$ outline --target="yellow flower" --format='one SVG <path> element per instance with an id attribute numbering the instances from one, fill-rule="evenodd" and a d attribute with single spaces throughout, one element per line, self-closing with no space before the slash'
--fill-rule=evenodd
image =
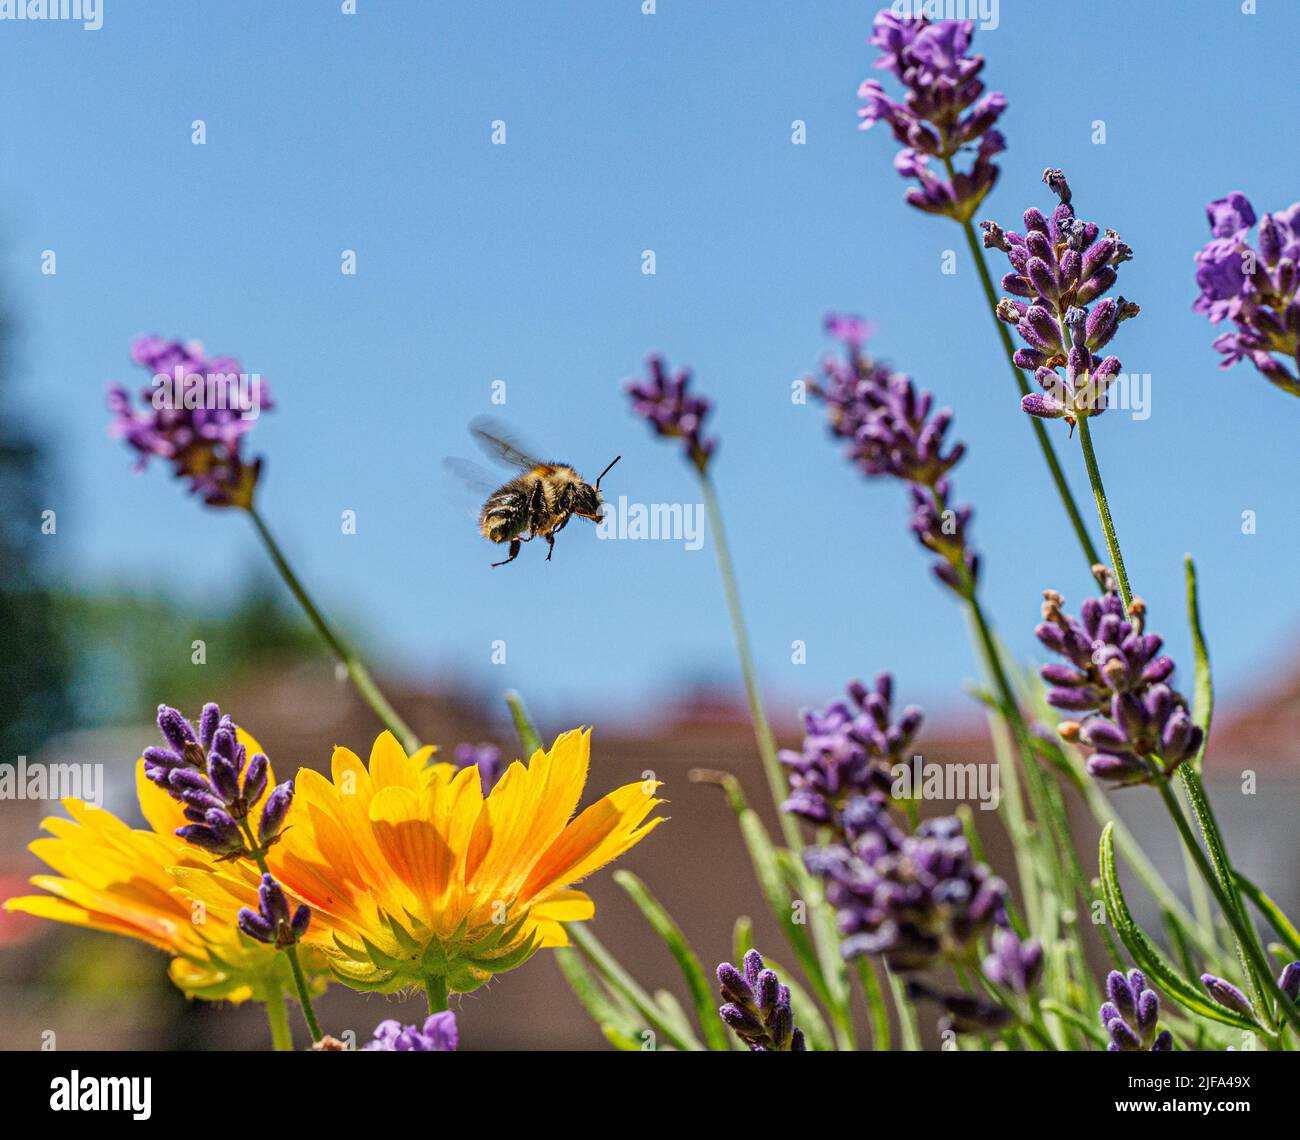
<path id="1" fill-rule="evenodd" d="M 175 837 L 174 830 L 185 823 L 182 806 L 144 776 L 144 761 L 136 766 L 137 795 L 150 830 L 134 830 L 111 813 L 71 797 L 61 801 L 70 818 L 50 817 L 41 825 L 52 837 L 35 839 L 28 848 L 57 873 L 33 876 L 31 883 L 49 893 L 7 899 L 5 909 L 138 939 L 172 956 L 168 975 L 188 996 L 237 1002 L 285 991 L 292 983 L 285 955 L 240 933 L 234 919 L 240 905 L 256 909 L 258 876 L 250 865 L 218 862 L 213 856 Z M 262 749 L 241 730 L 238 737 L 252 755 Z M 324 969 L 319 954 L 303 965 L 312 974 Z"/>
<path id="2" fill-rule="evenodd" d="M 409 757 L 389 732 L 376 739 L 367 768 L 353 752 L 339 747 L 333 754 L 331 780 L 305 768 L 299 774 L 287 829 L 267 857 L 276 878 L 314 910 L 306 942 L 324 948 L 337 975 L 354 988 L 389 991 L 430 981 L 462 993 L 483 984 L 491 975 L 521 965 L 537 948 L 568 943 L 563 923 L 592 918 L 595 906 L 587 894 L 566 888 L 631 848 L 662 820 L 645 818 L 658 803 L 655 780 L 633 783 L 613 791 L 572 819 L 589 770 L 590 730 L 562 734 L 548 752 L 537 751 L 528 764 L 513 762 L 486 798 L 474 765 L 459 771 L 444 762 L 428 766 L 429 748 Z"/>

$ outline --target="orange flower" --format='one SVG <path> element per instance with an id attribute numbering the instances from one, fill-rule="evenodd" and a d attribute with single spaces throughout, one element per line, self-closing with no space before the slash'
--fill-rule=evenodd
<path id="1" fill-rule="evenodd" d="M 169 972 L 172 981 L 189 996 L 236 1002 L 282 992 L 292 983 L 285 955 L 240 933 L 234 921 L 239 906 L 257 907 L 257 875 L 250 866 L 217 862 L 213 856 L 176 838 L 173 831 L 187 822 L 179 804 L 144 776 L 144 761 L 138 761 L 136 772 L 137 795 L 150 830 L 135 830 L 109 812 L 70 797 L 61 801 L 70 818 L 50 817 L 42 825 L 53 837 L 34 840 L 28 847 L 58 874 L 33 876 L 31 883 L 49 893 L 7 899 L 4 908 L 140 940 L 172 956 Z M 320 955 L 309 956 L 305 966 L 309 973 L 322 972 Z M 238 737 L 251 754 L 262 749 L 241 730 Z"/>
<path id="2" fill-rule="evenodd" d="M 486 798 L 474 765 L 458 771 L 444 762 L 428 766 L 430 748 L 409 757 L 389 732 L 377 738 L 367 767 L 351 750 L 335 749 L 330 780 L 305 768 L 299 774 L 287 829 L 267 857 L 275 877 L 314 910 L 306 943 L 324 949 L 336 974 L 353 988 L 391 991 L 417 983 L 466 992 L 484 983 L 492 974 L 519 966 L 539 947 L 566 945 L 565 922 L 589 919 L 595 911 L 591 898 L 569 886 L 628 850 L 662 820 L 645 818 L 658 803 L 655 780 L 630 784 L 613 791 L 573 818 L 589 769 L 589 730 L 562 734 L 548 752 L 538 750 L 528 763 L 513 762 Z"/>

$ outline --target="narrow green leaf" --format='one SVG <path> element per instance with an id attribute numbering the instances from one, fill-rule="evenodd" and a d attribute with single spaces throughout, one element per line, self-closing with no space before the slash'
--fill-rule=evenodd
<path id="1" fill-rule="evenodd" d="M 619 870 L 612 876 L 637 906 L 668 949 L 684 976 L 703 1035 L 711 1050 L 729 1050 L 728 1032 L 717 1014 L 718 1003 L 714 990 L 698 959 L 677 924 L 640 879 L 629 871 Z"/>
<path id="2" fill-rule="evenodd" d="M 577 951 L 568 946 L 555 949 L 554 957 L 574 994 L 608 1039 L 612 1029 L 627 1040 L 631 1038 L 639 1027 L 637 1020 L 626 1005 L 614 997 L 598 982 Z"/>
<path id="3" fill-rule="evenodd" d="M 1215 1004 L 1191 982 L 1184 978 L 1167 962 L 1134 921 L 1123 897 L 1118 878 L 1114 849 L 1113 826 L 1108 823 L 1100 837 L 1100 872 L 1108 915 L 1122 941 L 1138 966 L 1173 999 L 1192 1012 L 1212 1020 L 1257 1032 L 1261 1029 L 1252 1021 Z"/>
<path id="4" fill-rule="evenodd" d="M 738 817 L 741 831 L 761 890 L 769 907 L 794 951 L 802 969 L 820 1000 L 830 1007 L 834 1005 L 825 980 L 821 975 L 820 964 L 806 924 L 793 922 L 792 901 L 773 846 L 761 821 L 753 809 L 745 808 Z"/>
<path id="5" fill-rule="evenodd" d="M 525 757 L 530 757 L 543 746 L 539 734 L 530 717 L 519 693 L 509 689 L 504 696 L 510 711 Z"/>
<path id="6" fill-rule="evenodd" d="M 743 915 L 737 917 L 733 930 L 733 937 L 732 962 L 738 964 L 742 962 L 745 954 L 754 947 L 752 919 L 748 916 Z"/>
<path id="7" fill-rule="evenodd" d="M 1185 555 L 1185 571 L 1188 615 L 1193 644 L 1194 658 L 1193 722 L 1204 730 L 1204 739 L 1200 752 L 1193 762 L 1199 763 L 1207 745 L 1213 710 L 1213 687 L 1207 647 L 1201 623 L 1199 604 L 1197 576 L 1194 563 L 1190 555 Z"/>
<path id="8" fill-rule="evenodd" d="M 644 1047 L 612 1023 L 603 1023 L 599 1026 L 606 1039 L 619 1051 L 642 1051 Z"/>
<path id="9" fill-rule="evenodd" d="M 1245 895 L 1267 920 L 1277 934 L 1281 938 L 1294 959 L 1300 960 L 1300 933 L 1276 902 L 1251 880 L 1239 872 L 1235 872 L 1234 876 L 1237 887 Z"/>
<path id="10" fill-rule="evenodd" d="M 646 1024 L 674 1047 L 686 1051 L 700 1051 L 705 1048 L 694 1036 L 689 1027 L 666 1014 L 645 991 L 582 923 L 571 923 L 566 928 L 573 943 L 609 988 L 627 1003 L 644 1020 Z"/>

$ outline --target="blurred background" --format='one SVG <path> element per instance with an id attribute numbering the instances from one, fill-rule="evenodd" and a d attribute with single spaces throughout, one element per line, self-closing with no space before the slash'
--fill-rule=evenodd
<path id="1" fill-rule="evenodd" d="M 246 443 L 268 459 L 259 502 L 309 586 L 366 654 L 424 740 L 512 742 L 500 694 L 520 688 L 547 734 L 595 723 L 594 791 L 658 772 L 674 818 L 626 860 L 678 917 L 708 965 L 727 957 L 735 916 L 753 915 L 760 948 L 771 937 L 732 818 L 717 790 L 687 780 L 696 766 L 737 772 L 757 805 L 764 797 L 711 551 L 671 541 L 602 541 L 582 522 L 567 528 L 549 565 L 532 549 L 501 571 L 470 520 L 475 501 L 440 470 L 443 456 L 472 453 L 466 423 L 489 411 L 590 475 L 622 453 L 606 485 L 612 499 L 691 504 L 698 498 L 685 464 L 629 416 L 620 386 L 652 348 L 695 368 L 723 442 L 716 468 L 765 692 L 783 744 L 797 744 L 799 707 L 828 703 L 849 677 L 893 670 L 900 702 L 926 705 L 925 758 L 989 760 L 981 716 L 962 687 L 976 672 L 959 612 L 929 578 L 896 486 L 863 484 L 826 439 L 817 407 L 792 404 L 790 382 L 816 368 L 826 309 L 866 313 L 877 329 L 872 345 L 950 405 L 971 451 L 955 474 L 957 498 L 974 503 L 988 604 L 1011 651 L 1032 662 L 1040 589 L 1059 587 L 1073 606 L 1090 586 L 1053 498 L 1019 413 L 957 227 L 906 208 L 885 131 L 857 132 L 855 88 L 871 72 L 871 3 L 679 2 L 453 3 L 232 2 L 106 2 L 100 31 L 60 22 L 0 22 L 5 123 L 0 135 L 0 758 L 103 763 L 109 808 L 134 820 L 130 773 L 160 700 L 191 710 L 214 698 L 258 735 L 279 768 L 325 765 L 334 743 L 365 753 L 377 730 L 274 578 L 244 519 L 190 502 L 158 467 L 134 476 L 126 448 L 106 437 L 105 382 L 148 383 L 127 355 L 137 333 L 197 339 L 266 377 L 276 402 Z M 1117 0 L 1056 4 L 1049 31 L 1030 3 L 1001 0 L 995 28 L 975 33 L 990 86 L 1008 94 L 1002 179 L 980 212 L 1012 227 L 1026 205 L 1048 205 L 1042 167 L 1065 168 L 1081 215 L 1117 229 L 1136 252 L 1120 284 L 1144 309 L 1115 345 L 1129 371 L 1151 374 L 1151 417 L 1107 416 L 1095 431 L 1131 574 L 1190 686 L 1181 555 L 1195 553 L 1220 702 L 1206 773 L 1236 861 L 1292 911 L 1300 901 L 1300 678 L 1295 406 L 1246 367 L 1219 372 L 1209 324 L 1192 312 L 1192 254 L 1207 237 L 1204 202 L 1238 188 L 1263 212 L 1300 198 L 1300 158 L 1277 141 L 1300 92 L 1266 77 L 1288 73 L 1300 15 L 1294 7 L 1194 0 L 1170 12 Z M 254 1046 L 264 1038 L 260 1012 L 189 1004 L 165 982 L 163 958 L 132 943 L 0 913 L 0 1048 L 30 1048 L 52 1027 L 64 1048 Z M 601 1042 L 545 953 L 462 1004 L 465 1046 L 577 1047 Z M 675 986 L 674 965 L 606 874 L 593 881 L 597 934 L 650 985 Z M 0 799 L 0 894 L 17 894 L 40 865 L 24 849 L 53 805 Z M 1115 801 L 1173 881 L 1182 882 L 1175 835 L 1153 798 L 1134 790 Z M 1060 81 L 1055 43 L 1072 26 L 1105 43 L 1107 83 Z M 321 1015 L 363 1033 L 396 1007 L 333 988 Z M 1082 464 L 1063 436 L 1057 443 L 1085 503 Z M 1242 66 L 1197 67 L 1210 43 Z M 1094 850 L 1091 822 L 1078 818 L 1080 849 Z M 1257 794 L 1242 795 L 1242 771 L 1259 773 Z"/>

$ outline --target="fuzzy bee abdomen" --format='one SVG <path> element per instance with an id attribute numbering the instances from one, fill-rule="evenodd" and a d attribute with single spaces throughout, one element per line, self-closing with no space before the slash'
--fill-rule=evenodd
<path id="1" fill-rule="evenodd" d="M 506 487 L 493 494 L 484 505 L 479 522 L 481 532 L 484 537 L 495 543 L 502 543 L 512 540 L 529 528 L 529 509 L 527 496 L 523 492 Z"/>

